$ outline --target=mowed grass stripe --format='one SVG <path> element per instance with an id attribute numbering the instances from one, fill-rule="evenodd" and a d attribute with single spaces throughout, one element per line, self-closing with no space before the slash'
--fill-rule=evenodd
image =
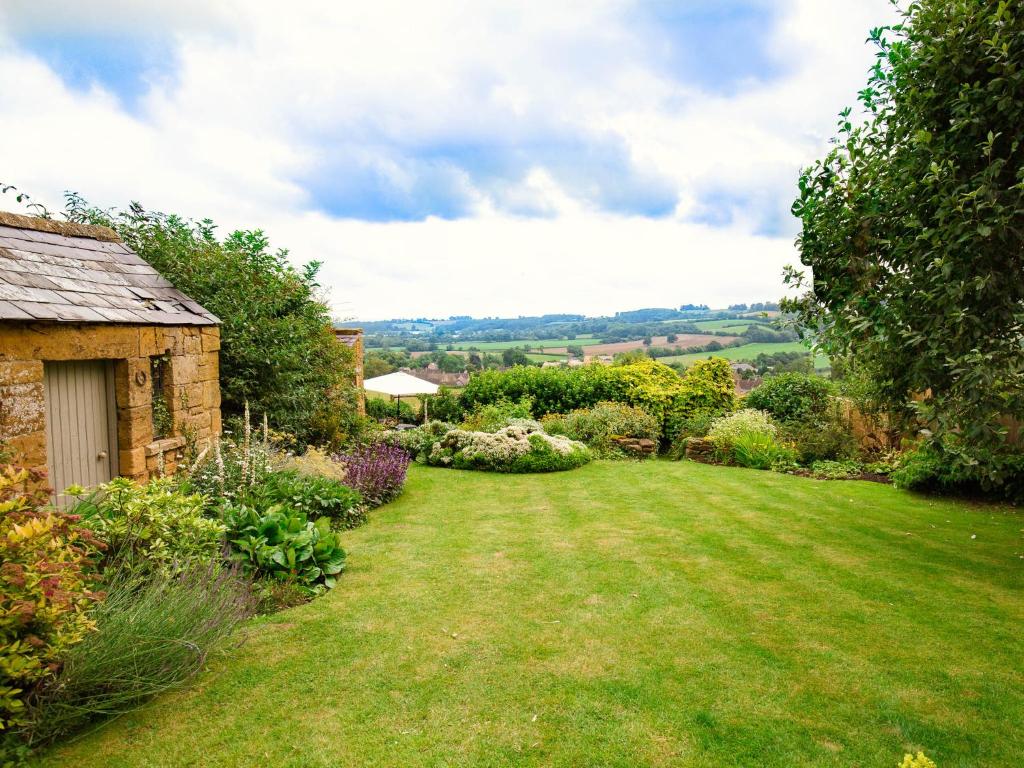
<path id="1" fill-rule="evenodd" d="M 188 689 L 174 693 L 51 756 L 49 765 L 524 766 L 834 766 L 895 764 L 905 750 L 923 748 L 943 767 L 1009 763 L 1024 750 L 1021 651 L 1023 519 L 1008 508 L 928 499 L 870 483 L 831 483 L 745 470 L 660 462 L 594 464 L 574 472 L 540 476 L 501 476 L 416 467 L 402 499 L 373 513 L 370 524 L 346 535 L 351 565 L 336 591 L 312 604 L 252 623 L 245 641 Z"/>

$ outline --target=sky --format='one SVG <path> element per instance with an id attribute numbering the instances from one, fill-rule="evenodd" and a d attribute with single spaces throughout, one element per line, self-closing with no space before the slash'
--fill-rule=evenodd
<path id="1" fill-rule="evenodd" d="M 221 232 L 260 228 L 298 264 L 322 260 L 321 282 L 337 318 L 513 316 L 565 311 L 595 315 L 633 308 L 763 301 L 783 295 L 782 268 L 799 260 L 794 241 L 800 225 L 789 212 L 800 170 L 827 152 L 840 109 L 853 104 L 875 58 L 865 41 L 869 29 L 896 20 L 890 0 L 531 0 L 343 1 L 187 0 L 0 0 L 0 179 L 57 210 L 67 189 L 105 208 L 139 201 L 148 209 L 217 221 Z M 25 210 L 9 194 L 0 198 L 0 210 Z"/>

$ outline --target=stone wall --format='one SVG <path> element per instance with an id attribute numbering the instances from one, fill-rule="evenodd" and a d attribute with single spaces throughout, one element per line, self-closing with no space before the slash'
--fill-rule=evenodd
<path id="1" fill-rule="evenodd" d="M 19 464 L 46 468 L 46 447 L 43 361 L 94 360 L 113 360 L 120 474 L 143 482 L 163 463 L 167 472 L 172 472 L 182 457 L 188 440 L 202 445 L 221 432 L 219 365 L 220 334 L 216 327 L 117 325 L 60 323 L 0 323 L 0 439 Z M 167 356 L 164 395 L 171 419 L 170 436 L 160 440 L 153 438 L 151 357 Z"/>
<path id="2" fill-rule="evenodd" d="M 353 352 L 354 382 L 357 392 L 357 406 L 359 414 L 365 416 L 365 394 L 363 390 L 364 378 L 364 345 L 363 330 L 359 328 L 334 328 L 334 333 L 338 341 L 351 348 Z"/>

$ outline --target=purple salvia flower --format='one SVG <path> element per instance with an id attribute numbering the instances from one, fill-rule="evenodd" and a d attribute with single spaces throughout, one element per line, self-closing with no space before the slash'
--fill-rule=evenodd
<path id="1" fill-rule="evenodd" d="M 401 493 L 410 461 L 408 453 L 398 446 L 382 443 L 374 443 L 368 445 L 360 446 L 348 452 L 335 456 L 335 460 L 344 464 L 346 468 L 345 484 L 359 491 L 368 505 L 378 506 L 394 499 Z"/>

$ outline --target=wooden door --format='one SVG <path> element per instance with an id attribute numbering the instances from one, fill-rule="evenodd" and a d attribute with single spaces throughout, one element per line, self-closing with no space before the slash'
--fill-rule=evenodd
<path id="1" fill-rule="evenodd" d="M 63 494 L 64 489 L 73 484 L 89 487 L 108 481 L 117 475 L 117 436 L 112 363 L 108 361 L 72 361 L 68 362 L 45 362 L 44 370 L 47 452 L 50 485 L 54 488 L 57 506 L 65 506 L 69 500 Z"/>

